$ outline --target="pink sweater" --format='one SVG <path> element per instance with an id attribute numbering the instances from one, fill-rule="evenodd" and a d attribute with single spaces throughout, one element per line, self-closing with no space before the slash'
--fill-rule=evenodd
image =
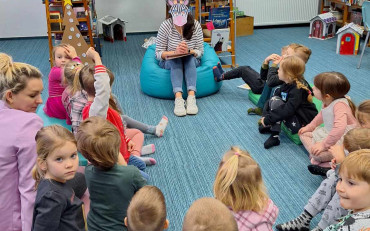
<path id="1" fill-rule="evenodd" d="M 61 119 L 66 119 L 67 117 L 67 113 L 63 105 L 62 100 L 62 94 L 65 88 L 62 84 L 61 82 L 62 80 L 62 76 L 63 68 L 59 67 L 53 67 L 50 72 L 49 75 L 49 84 L 48 88 L 49 96 L 44 107 L 44 113 L 50 117 L 53 117 Z M 77 57 L 71 60 L 81 62 L 79 58 Z"/>
<path id="2" fill-rule="evenodd" d="M 334 105 L 333 109 L 334 119 L 333 126 L 327 137 L 322 141 L 323 146 L 326 150 L 337 143 L 342 137 L 345 133 L 346 129 L 348 125 L 357 125 L 357 121 L 355 117 L 353 116 L 351 108 L 346 104 L 342 102 L 339 102 Z M 318 115 L 312 120 L 310 124 L 306 125 L 309 130 L 309 131 L 313 131 L 316 127 L 320 126 L 323 122 L 323 120 L 322 111 L 320 111 Z"/>

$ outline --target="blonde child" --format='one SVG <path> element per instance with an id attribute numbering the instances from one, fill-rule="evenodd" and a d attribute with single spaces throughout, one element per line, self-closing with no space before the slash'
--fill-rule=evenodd
<path id="1" fill-rule="evenodd" d="M 131 201 L 127 210 L 127 216 L 124 221 L 129 231 L 162 231 L 168 228 L 169 222 L 166 218 L 166 208 L 165 199 L 160 189 L 154 186 L 144 186 L 135 194 Z"/>
<path id="2" fill-rule="evenodd" d="M 82 121 L 82 111 L 85 105 L 88 101 L 87 97 L 87 93 L 82 89 L 79 80 L 79 76 L 80 72 L 83 67 L 81 63 L 75 61 L 71 61 L 66 64 L 64 71 L 64 79 L 67 86 L 64 91 L 62 95 L 62 101 L 68 115 L 67 118 L 67 125 L 70 120 L 72 125 L 72 130 L 75 134 L 79 125 Z M 131 118 L 126 115 L 122 115 L 122 118 L 125 124 L 129 128 L 136 128 L 145 133 L 155 135 L 158 137 L 162 137 L 168 123 L 168 120 L 166 116 L 163 116 L 160 122 L 155 126 L 148 125 L 135 120 Z M 142 155 L 144 153 L 149 154 L 155 152 L 155 145 L 150 145 L 152 146 L 142 149 Z M 108 75 L 114 80 L 114 74 L 107 69 Z M 114 97 L 113 98 L 119 107 L 119 105 Z M 149 148 L 149 152 L 145 150 Z"/>
<path id="3" fill-rule="evenodd" d="M 110 86 L 113 82 L 102 63 L 99 54 L 93 48 L 89 48 L 86 53 L 89 58 L 93 59 L 95 63 L 95 68 L 90 65 L 84 67 L 81 71 L 79 78 L 82 89 L 85 90 L 88 96 L 88 101 L 82 112 L 82 118 L 85 119 L 91 116 L 99 116 L 106 119 L 116 126 L 119 132 L 121 140 L 120 148 L 120 152 L 127 164 L 134 165 L 140 169 L 144 177 L 148 180 L 149 176 L 144 171 L 146 167 L 146 164 L 155 164 L 155 160 L 152 158 L 145 158 L 140 157 L 144 138 L 144 136 L 142 132 L 136 129 L 125 129 L 122 120 L 117 104 L 111 97 L 111 93 Z"/>
<path id="4" fill-rule="evenodd" d="M 54 66 L 51 70 L 49 74 L 49 81 L 48 88 L 49 96 L 44 107 L 44 111 L 47 116 L 62 119 L 67 119 L 67 114 L 62 102 L 62 94 L 65 88 L 62 84 L 63 69 L 67 62 L 71 60 L 81 62 L 77 54 L 75 49 L 71 46 L 67 44 L 61 44 L 53 48 Z"/>
<path id="5" fill-rule="evenodd" d="M 363 102 L 358 106 L 356 116 L 358 122 L 361 127 L 363 127 L 370 128 L 370 100 L 367 100 Z"/>
<path id="6" fill-rule="evenodd" d="M 34 209 L 33 218 L 32 230 L 36 231 L 59 230 L 85 230 L 85 223 L 83 215 L 83 203 L 75 194 L 74 190 L 65 182 L 74 178 L 78 167 L 78 159 L 76 141 L 72 133 L 65 128 L 58 125 L 51 126 L 42 128 L 36 135 L 37 159 L 36 165 L 32 172 L 33 176 L 36 181 L 35 187 L 37 192 Z"/>
<path id="7" fill-rule="evenodd" d="M 136 167 L 124 164 L 119 164 L 119 159 L 123 157 L 120 153 L 120 145 L 121 141 L 119 132 L 114 125 L 104 118 L 94 116 L 88 118 L 82 122 L 77 132 L 76 137 L 79 151 L 91 164 L 85 167 L 85 171 L 86 181 L 90 195 L 90 211 L 87 218 L 88 231 L 118 231 L 127 230 L 124 224 L 124 220 L 129 202 L 137 191 L 147 184 Z"/>
<path id="8" fill-rule="evenodd" d="M 311 122 L 313 118 L 317 115 L 317 110 L 315 106 L 312 102 L 311 90 L 303 75 L 305 70 L 305 62 L 300 58 L 296 56 L 287 56 L 281 61 L 278 73 L 279 79 L 285 83 L 275 90 L 274 96 L 266 103 L 263 112 L 263 116 L 260 122 L 259 130 L 262 134 L 267 133 L 271 134 L 264 144 L 264 148 L 268 149 L 274 146 L 278 146 L 280 143 L 279 135 L 281 130 L 281 122 L 283 121 L 287 128 L 290 129 L 293 134 L 296 134 L 301 127 L 306 125 Z"/>
<path id="9" fill-rule="evenodd" d="M 311 197 L 305 207 L 303 212 L 296 218 L 291 221 L 277 225 L 276 228 L 281 231 L 304 230 L 309 230 L 310 222 L 316 215 L 323 211 L 322 217 L 317 226 L 312 231 L 321 231 L 330 225 L 335 223 L 337 219 L 347 214 L 346 209 L 342 208 L 339 202 L 339 196 L 335 190 L 338 180 L 338 174 L 339 165 L 334 169 L 327 172 L 327 178 L 324 179 L 316 191 Z M 338 145 L 332 146 L 329 150 L 336 159 L 336 164 L 338 165 L 345 159 L 345 152 L 353 152 L 360 149 L 370 149 L 370 129 L 366 128 L 355 128 L 351 130 L 344 136 L 343 145 Z"/>
<path id="10" fill-rule="evenodd" d="M 348 215 L 340 219 L 339 223 L 327 227 L 324 231 L 334 231 L 369 230 L 370 228 L 370 149 L 362 149 L 364 150 L 359 150 L 352 153 L 347 157 L 345 159 L 341 165 L 339 171 L 339 180 L 336 187 L 337 192 L 340 198 L 340 202 L 341 206 L 349 211 Z"/>
<path id="11" fill-rule="evenodd" d="M 224 203 L 232 212 L 239 227 L 239 231 L 258 230 L 272 230 L 272 227 L 278 215 L 278 209 L 271 199 L 268 196 L 263 182 L 261 170 L 259 166 L 247 152 L 233 146 L 229 151 L 225 153 L 219 167 L 214 184 L 214 190 L 215 198 Z"/>
<path id="12" fill-rule="evenodd" d="M 195 201 L 188 210 L 184 218 L 182 231 L 238 231 L 238 227 L 234 218 L 229 209 L 222 203 L 218 200 L 213 198 L 208 198 L 204 197 L 206 198 L 201 198 Z"/>
<path id="13" fill-rule="evenodd" d="M 318 75 L 314 78 L 314 84 L 313 91 L 316 98 L 322 101 L 323 107 L 317 116 L 306 126 L 300 129 L 298 133 L 303 144 L 309 153 L 312 165 L 308 166 L 311 173 L 325 175 L 326 171 L 330 169 L 330 162 L 333 157 L 331 153 L 327 150 L 332 146 L 341 143 L 345 134 L 351 129 L 357 126 L 357 122 L 354 115 L 355 107 L 351 100 L 347 99 L 345 96 L 350 89 L 350 84 L 347 78 L 342 74 L 338 72 L 326 72 Z M 319 126 L 324 122 L 324 127 Z M 319 167 L 314 165 L 321 165 Z"/>

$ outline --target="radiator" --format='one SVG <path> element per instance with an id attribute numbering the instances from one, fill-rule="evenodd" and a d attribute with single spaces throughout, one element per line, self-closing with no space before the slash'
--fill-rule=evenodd
<path id="1" fill-rule="evenodd" d="M 320 0 L 236 0 L 236 6 L 247 15 L 254 17 L 254 26 L 272 25 L 293 24 L 302 23 L 306 23 L 315 16 L 318 15 L 319 9 L 319 4 Z"/>

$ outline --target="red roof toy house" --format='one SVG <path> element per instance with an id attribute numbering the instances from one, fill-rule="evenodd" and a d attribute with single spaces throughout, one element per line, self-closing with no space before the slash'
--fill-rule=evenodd
<path id="1" fill-rule="evenodd" d="M 126 30 L 125 25 L 127 22 L 114 17 L 109 15 L 108 15 L 98 20 L 102 23 L 104 40 L 107 40 L 111 42 L 114 42 L 114 40 L 122 40 L 127 41 L 126 34 Z"/>
<path id="2" fill-rule="evenodd" d="M 349 23 L 338 30 L 337 35 L 338 35 L 337 42 L 337 46 L 336 53 L 342 55 L 357 55 L 359 47 L 360 39 L 362 35 L 364 30 L 358 25 L 353 23 Z"/>
<path id="3" fill-rule="evenodd" d="M 336 21 L 337 21 L 336 17 L 331 13 L 330 12 L 328 13 L 320 14 L 310 20 L 310 29 L 309 38 L 314 38 L 323 40 L 331 38 L 335 36 Z"/>

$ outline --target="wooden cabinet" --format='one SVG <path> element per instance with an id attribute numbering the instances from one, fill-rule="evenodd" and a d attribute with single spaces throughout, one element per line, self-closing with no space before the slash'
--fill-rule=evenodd
<path id="1" fill-rule="evenodd" d="M 64 0 L 58 1 L 53 1 L 45 0 L 44 4 L 45 4 L 47 24 L 47 30 L 49 45 L 49 51 L 50 63 L 53 67 L 53 60 L 52 51 L 55 44 L 55 39 L 61 38 L 63 34 L 63 18 L 65 9 L 64 8 Z M 81 34 L 85 39 L 89 46 L 94 46 L 94 37 L 98 36 L 97 31 L 93 32 L 91 22 L 91 12 L 94 8 L 94 1 L 90 2 L 89 0 L 81 0 L 77 1 L 72 1 L 73 7 L 76 11 L 77 21 L 78 19 Z M 54 36 L 54 42 L 52 41 Z"/>
<path id="2" fill-rule="evenodd" d="M 343 16 L 342 19 L 337 21 L 337 24 L 341 25 L 341 26 L 345 24 L 345 23 L 349 23 L 350 21 L 349 13 L 350 9 L 361 9 L 362 7 L 358 5 L 353 4 L 350 6 L 346 5 L 346 3 L 341 1 L 342 0 L 326 0 L 326 2 L 329 2 L 331 6 L 335 6 L 336 5 L 342 7 L 343 11 L 342 12 Z M 323 12 L 323 11 L 325 4 L 325 0 L 322 0 L 321 5 L 321 11 L 319 12 Z"/>

